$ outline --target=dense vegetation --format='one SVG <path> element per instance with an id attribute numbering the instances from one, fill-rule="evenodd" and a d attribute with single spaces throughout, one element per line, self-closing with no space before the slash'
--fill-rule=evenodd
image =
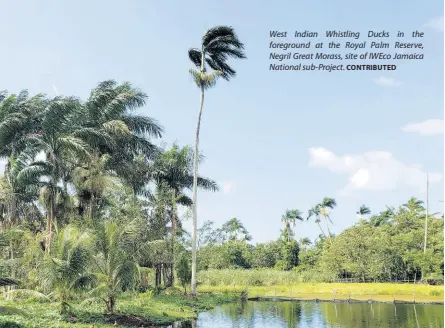
<path id="1" fill-rule="evenodd" d="M 206 222 L 200 229 L 200 247 L 198 255 L 199 270 L 248 269 L 264 269 L 250 274 L 211 271 L 201 274 L 202 280 L 210 284 L 230 284 L 238 279 L 245 278 L 243 283 L 253 285 L 285 284 L 303 282 L 327 282 L 347 280 L 361 282 L 370 281 L 387 282 L 391 281 L 422 280 L 432 283 L 443 283 L 444 266 L 443 253 L 443 239 L 444 219 L 436 214 L 429 216 L 427 231 L 427 248 L 424 252 L 424 237 L 425 210 L 422 201 L 412 198 L 397 209 L 389 207 L 373 216 L 365 205 L 358 210 L 358 223 L 334 237 L 329 230 L 330 217 L 327 209 L 335 206 L 335 200 L 326 197 L 322 202 L 309 210 L 308 219 L 314 217 L 317 223 L 325 221 L 325 231 L 320 227 L 322 233 L 313 243 L 307 238 L 295 240 L 293 231 L 296 221 L 302 221 L 297 227 L 304 229 L 302 213 L 298 210 L 286 211 L 282 218 L 283 228 L 281 235 L 276 241 L 251 245 L 247 243 L 251 236 L 238 219 L 232 219 L 220 228 L 215 229 L 212 222 Z M 282 274 L 268 270 L 264 271 L 265 267 L 293 272 L 289 274 Z"/>
<path id="2" fill-rule="evenodd" d="M 134 113 L 135 109 L 144 105 L 147 96 L 127 83 L 119 84 L 113 81 L 104 81 L 93 90 L 86 102 L 69 96 L 50 99 L 41 95 L 30 97 L 26 91 L 13 96 L 3 92 L 0 99 L 0 155 L 7 160 L 4 174 L 0 181 L 0 213 L 3 285 L 11 285 L 7 297 L 31 296 L 59 302 L 62 313 L 67 312 L 74 295 L 90 301 L 101 301 L 108 312 L 113 312 L 120 293 L 127 290 L 144 290 L 148 287 L 147 267 L 155 271 L 155 284 L 167 287 L 174 285 L 174 263 L 178 258 L 182 275 L 188 275 L 188 261 L 183 260 L 186 249 L 181 239 L 184 235 L 178 215 L 178 206 L 191 206 L 191 200 L 183 191 L 193 186 L 192 157 L 191 148 L 174 145 L 169 149 L 163 149 L 151 142 L 150 138 L 161 138 L 162 128 L 154 119 Z M 198 176 L 199 187 L 214 191 L 219 189 L 214 181 Z"/>
<path id="3" fill-rule="evenodd" d="M 8 286 L 3 293 L 6 299 L 26 298 L 57 303 L 61 314 L 69 313 L 74 304 L 100 304 L 105 312 L 113 313 L 122 295 L 131 291 L 157 293 L 163 288 L 180 285 L 187 291 L 191 277 L 191 238 L 183 228 L 179 208 L 190 209 L 192 202 L 187 193 L 193 186 L 193 149 L 174 145 L 169 148 L 157 146 L 152 140 L 161 137 L 163 129 L 154 119 L 137 114 L 135 110 L 145 104 L 146 95 L 129 84 L 104 81 L 92 90 L 90 97 L 84 101 L 71 97 L 48 98 L 41 94 L 30 97 L 25 90 L 16 95 L 3 92 L 0 99 L 0 155 L 7 163 L 0 181 L 0 209 L 1 285 Z M 254 285 L 280 284 L 308 281 L 333 281 L 340 278 L 355 278 L 361 281 L 388 281 L 420 278 L 432 282 L 443 282 L 443 217 L 430 215 L 428 226 L 428 248 L 423 252 L 425 212 L 422 202 L 413 198 L 397 209 L 389 208 L 373 216 L 364 205 L 358 212 L 358 223 L 336 236 L 331 233 L 329 210 L 337 205 L 333 198 L 325 198 L 308 211 L 308 218 L 318 224 L 322 234 L 312 243 L 307 237 L 297 241 L 294 236 L 296 226 L 304 228 L 305 217 L 299 210 L 286 210 L 281 220 L 283 227 L 281 235 L 276 241 L 251 245 L 251 236 L 240 220 L 234 218 L 215 229 L 212 222 L 205 222 L 197 232 L 199 281 L 213 285 L 233 283 L 225 278 L 223 269 L 272 269 L 262 274 L 254 274 L 242 283 Z M 218 191 L 217 183 L 208 178 L 198 177 L 198 186 L 205 190 Z"/>
<path id="4" fill-rule="evenodd" d="M 430 215 L 427 233 L 428 246 L 424 251 L 424 233 L 425 211 L 421 202 L 413 198 L 397 209 L 389 208 L 371 217 L 368 207 L 361 206 L 357 224 L 336 236 L 330 230 L 330 212 L 337 204 L 335 199 L 326 197 L 310 209 L 307 216 L 298 210 L 286 210 L 281 219 L 283 229 L 277 241 L 253 245 L 251 236 L 240 220 L 233 218 L 217 229 L 210 220 L 197 229 L 196 188 L 216 193 L 219 188 L 215 181 L 198 175 L 198 165 L 204 158 L 198 151 L 200 121 L 204 102 L 204 91 L 214 85 L 218 75 L 228 81 L 236 73 L 226 62 L 228 57 L 244 59 L 243 45 L 230 27 L 215 27 L 203 36 L 201 49 L 191 49 L 188 56 L 196 68 L 190 71 L 202 94 L 194 147 L 177 145 L 159 146 L 164 129 L 156 120 L 137 111 L 145 105 L 147 95 L 128 83 L 120 84 L 111 80 L 99 83 L 85 100 L 62 96 L 50 98 L 42 94 L 30 96 L 25 89 L 16 95 L 0 91 L 0 157 L 6 164 L 0 183 L 0 286 L 4 290 L 1 311 L 22 315 L 20 308 L 29 304 L 40 312 L 47 310 L 48 316 L 41 317 L 43 327 L 61 313 L 66 320 L 87 321 L 105 311 L 109 316 L 101 319 L 103 324 L 111 322 L 117 310 L 140 311 L 151 306 L 148 316 L 165 319 L 171 309 L 176 318 L 194 313 L 204 302 L 217 304 L 235 299 L 233 294 L 206 299 L 178 296 L 181 292 L 195 294 L 197 268 L 199 282 L 209 285 L 284 285 L 308 281 L 329 282 L 344 278 L 352 278 L 363 282 L 422 279 L 429 282 L 443 283 L 443 216 Z M 295 240 L 294 229 L 308 219 L 318 224 L 321 234 L 313 243 L 307 238 Z M 188 218 L 192 211 L 193 225 L 191 235 L 183 229 L 181 212 Z M 167 306 L 168 301 L 180 304 L 173 310 Z M 233 269 L 245 269 L 233 276 Z"/>

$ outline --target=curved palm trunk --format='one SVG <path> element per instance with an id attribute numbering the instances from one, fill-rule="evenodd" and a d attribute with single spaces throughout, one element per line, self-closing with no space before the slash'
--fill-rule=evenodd
<path id="1" fill-rule="evenodd" d="M 322 233 L 325 237 L 327 237 L 321 226 L 319 221 L 317 221 L 317 223 Z"/>
<path id="2" fill-rule="evenodd" d="M 194 169 L 193 192 L 193 206 L 192 239 L 192 267 L 191 290 L 191 294 L 194 295 L 196 294 L 196 271 L 197 267 L 196 252 L 197 222 L 197 195 L 198 161 L 198 156 L 199 136 L 201 119 L 204 103 L 204 88 L 205 87 L 201 86 L 201 93 L 200 108 L 197 121 L 195 138 L 194 157 Z"/>
<path id="3" fill-rule="evenodd" d="M 330 230 L 329 229 L 327 218 L 328 217 L 324 216 L 325 223 L 328 235 L 329 241 L 332 243 Z"/>

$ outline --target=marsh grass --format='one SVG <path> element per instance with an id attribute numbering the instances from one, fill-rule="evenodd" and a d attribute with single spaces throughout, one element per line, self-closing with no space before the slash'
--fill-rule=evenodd
<path id="1" fill-rule="evenodd" d="M 357 300 L 372 300 L 386 302 L 394 301 L 392 300 L 411 302 L 414 298 L 418 302 L 443 302 L 444 286 L 435 286 L 416 284 L 400 284 L 378 283 L 302 283 L 300 284 L 261 286 L 244 286 L 238 285 L 216 286 L 200 285 L 198 291 L 202 293 L 216 292 L 228 293 L 239 292 L 247 290 L 248 297 L 286 297 L 304 300 L 318 299 L 321 300 L 346 300 L 350 299 Z"/>
<path id="2" fill-rule="evenodd" d="M 58 304 L 54 303 L 31 301 L 0 301 L 0 306 L 6 306 L 13 307 L 26 312 L 26 315 L 13 314 L 0 316 L 0 327 L 34 327 L 38 328 L 73 327 L 90 327 L 93 322 L 95 328 L 108 327 L 113 327 L 114 320 L 123 320 L 128 317 L 140 319 L 154 324 L 164 325 L 170 323 L 196 317 L 199 311 L 209 310 L 218 305 L 235 301 L 239 299 L 239 295 L 231 293 L 215 293 L 200 295 L 195 298 L 183 295 L 179 289 L 173 288 L 158 296 L 154 296 L 147 293 L 138 294 L 130 293 L 124 294 L 120 299 L 114 315 L 104 315 L 104 307 L 102 303 L 81 304 L 81 302 L 72 302 L 72 315 L 60 316 Z M 69 321 L 75 319 L 75 323 Z M 141 325 L 134 325 L 135 328 Z"/>

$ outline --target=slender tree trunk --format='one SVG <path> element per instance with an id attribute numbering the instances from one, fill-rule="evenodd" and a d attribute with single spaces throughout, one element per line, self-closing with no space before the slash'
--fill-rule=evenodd
<path id="1" fill-rule="evenodd" d="M 328 224 L 327 218 L 328 217 L 324 216 L 326 228 L 328 233 L 328 238 L 331 243 L 332 243 L 331 239 L 331 235 Z"/>
<path id="2" fill-rule="evenodd" d="M 161 279 L 160 276 L 160 267 L 161 266 L 157 265 L 155 267 L 155 285 L 157 288 L 160 284 Z"/>
<path id="3" fill-rule="evenodd" d="M 11 227 L 16 224 L 17 218 L 17 199 L 15 195 L 15 193 L 13 193 L 11 197 L 11 201 L 10 216 L 9 223 Z"/>
<path id="4" fill-rule="evenodd" d="M 426 214 L 425 218 L 424 235 L 424 250 L 423 248 L 424 254 L 426 254 L 427 246 L 427 242 L 428 224 L 428 210 L 429 212 L 428 203 L 428 191 L 429 185 L 428 174 L 427 177 L 427 181 L 426 200 Z M 422 273 L 421 279 L 422 281 L 425 275 L 425 268 L 423 268 Z"/>
<path id="5" fill-rule="evenodd" d="M 176 232 L 176 228 L 177 230 L 176 223 L 176 193 L 173 189 L 172 196 L 172 245 L 171 258 L 172 262 L 171 267 L 171 286 L 174 286 L 174 282 L 175 262 L 175 252 Z"/>
<path id="6" fill-rule="evenodd" d="M 191 290 L 191 294 L 196 296 L 196 289 L 197 261 L 196 256 L 197 248 L 196 250 L 197 227 L 197 191 L 198 169 L 198 159 L 199 155 L 198 151 L 199 147 L 199 135 L 200 129 L 201 119 L 204 103 L 204 88 L 205 87 L 201 86 L 201 91 L 200 108 L 197 121 L 195 138 L 194 153 L 194 168 L 193 191 L 193 202 L 192 207 L 193 211 L 192 234 L 192 267 Z M 202 56 L 201 67 L 201 72 L 204 72 L 204 52 Z"/>
<path id="7" fill-rule="evenodd" d="M 55 196 L 53 188 L 53 184 L 51 183 L 50 197 L 49 202 L 49 212 L 47 224 L 47 232 L 48 236 L 46 248 L 46 253 L 49 254 L 52 240 L 52 236 L 53 232 L 52 227 L 53 229 L 54 214 L 54 210 Z"/>
<path id="8" fill-rule="evenodd" d="M 319 228 L 324 236 L 327 237 L 326 233 L 324 232 L 320 224 L 320 222 L 317 222 L 317 223 L 319 227 Z"/>

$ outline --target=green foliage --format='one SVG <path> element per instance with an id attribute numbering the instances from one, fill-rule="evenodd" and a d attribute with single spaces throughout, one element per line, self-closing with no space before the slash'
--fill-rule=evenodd
<path id="1" fill-rule="evenodd" d="M 186 292 L 186 286 L 190 283 L 191 277 L 191 269 L 189 261 L 189 256 L 184 255 L 183 253 L 180 257 L 180 258 L 176 267 L 176 269 L 177 275 L 182 287 L 184 288 L 185 294 Z"/>
<path id="2" fill-rule="evenodd" d="M 133 113 L 148 99 L 144 93 L 128 83 L 119 84 L 114 81 L 104 81 L 94 88 L 85 102 L 73 97 L 48 98 L 40 94 L 30 98 L 25 90 L 16 95 L 0 94 L 0 155 L 7 163 L 0 185 L 0 285 L 4 287 L 6 299 L 33 300 L 56 309 L 66 318 L 74 310 L 91 319 L 83 307 L 109 312 L 108 317 L 115 318 L 118 309 L 128 311 L 126 297 L 137 299 L 140 307 L 149 307 L 166 293 L 171 293 L 169 301 L 181 303 L 188 297 L 174 295 L 182 293 L 174 287 L 174 272 L 185 290 L 191 278 L 190 265 L 190 234 L 182 227 L 183 213 L 188 213 L 193 202 L 188 193 L 194 188 L 194 150 L 188 146 L 156 147 L 151 138 L 160 138 L 164 130 L 154 119 Z M 312 242 L 307 238 L 295 240 L 296 223 L 304 221 L 301 212 L 296 209 L 286 210 L 282 218 L 282 234 L 274 241 L 253 245 L 251 235 L 240 219 L 234 217 L 218 227 L 208 220 L 198 231 L 198 257 L 199 281 L 208 285 L 232 286 L 236 288 L 286 285 L 307 282 L 330 282 L 345 278 L 363 282 L 422 279 L 431 284 L 443 284 L 444 268 L 444 218 L 430 214 L 428 223 L 427 248 L 424 252 L 424 227 L 426 211 L 421 200 L 412 198 L 398 208 L 389 207 L 375 215 L 363 204 L 357 212 L 360 222 L 335 236 L 330 233 L 331 211 L 337 204 L 335 199 L 326 197 L 308 211 L 320 229 L 321 235 Z M 228 57 L 244 58 L 243 48 L 232 28 L 220 26 L 206 32 L 200 49 L 191 49 L 188 55 L 197 69 L 192 72 L 199 86 L 204 88 L 212 86 L 218 76 L 229 79 L 236 73 L 226 62 Z M 217 182 L 197 175 L 198 188 L 218 192 Z M 202 154 L 197 153 L 199 164 L 203 159 Z M 431 296 L 436 296 L 438 290 L 430 290 Z"/>
<path id="3" fill-rule="evenodd" d="M 130 222 L 125 228 L 119 227 L 117 223 L 113 221 L 106 221 L 106 222 L 98 224 L 95 230 L 96 242 L 95 248 L 97 252 L 94 256 L 93 266 L 92 267 L 94 276 L 97 281 L 97 285 L 89 292 L 92 296 L 97 297 L 105 302 L 106 308 L 109 313 L 113 313 L 117 299 L 121 292 L 127 289 L 135 289 L 136 285 L 139 281 L 139 275 L 138 264 L 128 251 L 133 235 L 137 233 L 134 222 Z"/>

